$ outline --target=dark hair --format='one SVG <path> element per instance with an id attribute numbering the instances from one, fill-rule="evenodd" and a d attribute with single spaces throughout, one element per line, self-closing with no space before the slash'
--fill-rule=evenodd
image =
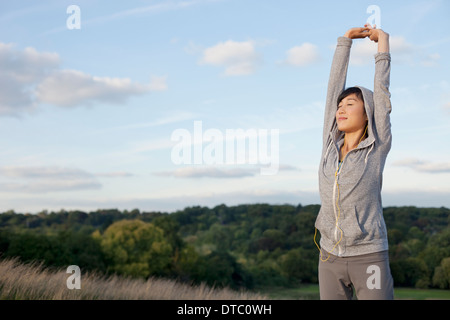
<path id="1" fill-rule="evenodd" d="M 348 96 L 352 94 L 356 94 L 356 95 L 360 100 L 364 102 L 363 95 L 361 89 L 360 89 L 356 87 L 350 87 L 346 89 L 338 96 L 337 103 L 337 107 L 341 101 Z"/>

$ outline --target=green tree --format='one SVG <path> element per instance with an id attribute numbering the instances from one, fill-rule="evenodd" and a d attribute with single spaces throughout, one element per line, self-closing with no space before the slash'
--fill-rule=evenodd
<path id="1" fill-rule="evenodd" d="M 28 262 L 35 260 L 42 262 L 46 265 L 61 265 L 61 261 L 63 249 L 62 244 L 47 236 L 42 234 L 38 234 L 35 232 L 25 231 L 15 233 L 10 236 L 10 242 L 7 250 L 5 256 L 10 257 L 20 257 L 21 261 Z"/>
<path id="2" fill-rule="evenodd" d="M 450 257 L 442 260 L 440 266 L 436 267 L 436 269 L 433 278 L 433 285 L 440 288 L 441 289 L 449 289 L 450 287 Z"/>
<path id="3" fill-rule="evenodd" d="M 165 238 L 162 230 L 150 223 L 147 223 L 140 220 L 123 220 L 114 223 L 108 227 L 102 236 L 97 230 L 94 234 L 94 238 L 99 238 L 102 249 L 106 257 L 110 262 L 109 267 L 111 271 L 126 275 L 138 277 L 148 277 L 152 275 L 164 275 L 170 269 L 172 248 Z"/>
<path id="4" fill-rule="evenodd" d="M 429 271 L 427 266 L 423 260 L 414 257 L 410 257 L 396 262 L 391 262 L 391 270 L 395 285 L 414 287 L 414 286 L 423 288 L 429 286 Z"/>
<path id="5" fill-rule="evenodd" d="M 301 248 L 297 248 L 288 251 L 288 252 L 280 257 L 279 262 L 280 262 L 281 274 L 291 281 L 300 282 L 310 282 L 317 281 L 317 263 L 313 260 L 308 257 L 307 251 Z"/>
<path id="6" fill-rule="evenodd" d="M 203 280 L 201 277 L 201 268 L 198 267 L 202 261 L 201 257 L 191 245 L 187 245 L 180 249 L 176 249 L 173 259 L 173 273 L 177 278 L 178 280 L 186 282 L 192 282 L 199 283 Z"/>
<path id="7" fill-rule="evenodd" d="M 235 258 L 225 251 L 212 251 L 209 255 L 203 256 L 199 264 L 201 271 L 198 277 L 204 281 L 209 285 L 219 287 L 223 287 L 227 286 L 236 289 L 240 287 L 246 287 L 248 288 L 252 286 L 252 278 L 235 259 Z"/>

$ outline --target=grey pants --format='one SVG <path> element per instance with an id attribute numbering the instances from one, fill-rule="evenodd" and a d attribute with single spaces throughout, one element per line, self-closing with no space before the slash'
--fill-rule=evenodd
<path id="1" fill-rule="evenodd" d="M 393 279 L 390 272 L 388 251 L 374 253 L 349 257 L 338 257 L 331 254 L 328 260 L 324 262 L 319 259 L 319 278 L 320 300 L 349 300 L 353 298 L 353 289 L 354 289 L 358 300 L 391 300 L 394 298 L 393 289 Z M 328 253 L 322 250 L 324 259 L 328 257 Z"/>

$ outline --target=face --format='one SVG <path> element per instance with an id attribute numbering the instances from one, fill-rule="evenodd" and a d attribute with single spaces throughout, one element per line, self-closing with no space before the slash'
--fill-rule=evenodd
<path id="1" fill-rule="evenodd" d="M 338 108 L 336 114 L 336 119 L 339 130 L 348 133 L 357 131 L 365 128 L 366 122 L 368 119 L 364 107 L 364 102 L 358 98 L 356 94 L 351 94 L 346 97 L 339 103 Z"/>

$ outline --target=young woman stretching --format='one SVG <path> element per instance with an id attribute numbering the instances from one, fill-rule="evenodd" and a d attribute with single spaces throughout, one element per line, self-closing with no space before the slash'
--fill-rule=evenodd
<path id="1" fill-rule="evenodd" d="M 328 85 L 323 133 L 323 148 L 319 170 L 319 184 L 321 200 L 321 208 L 315 224 L 321 235 L 320 241 L 319 282 L 321 299 L 352 299 L 354 289 L 358 299 L 393 299 L 393 281 L 389 266 L 387 233 L 383 215 L 381 196 L 383 168 L 391 145 L 391 130 L 390 117 L 391 107 L 389 87 L 390 71 L 389 35 L 381 30 L 367 24 L 361 28 L 353 28 L 347 31 L 344 36 L 338 38 Z M 358 86 L 345 89 L 346 79 L 351 46 L 354 39 L 367 37 L 378 43 L 378 51 L 375 55 L 375 75 L 373 92 L 363 87 Z M 314 240 L 317 245 L 315 233 Z"/>

